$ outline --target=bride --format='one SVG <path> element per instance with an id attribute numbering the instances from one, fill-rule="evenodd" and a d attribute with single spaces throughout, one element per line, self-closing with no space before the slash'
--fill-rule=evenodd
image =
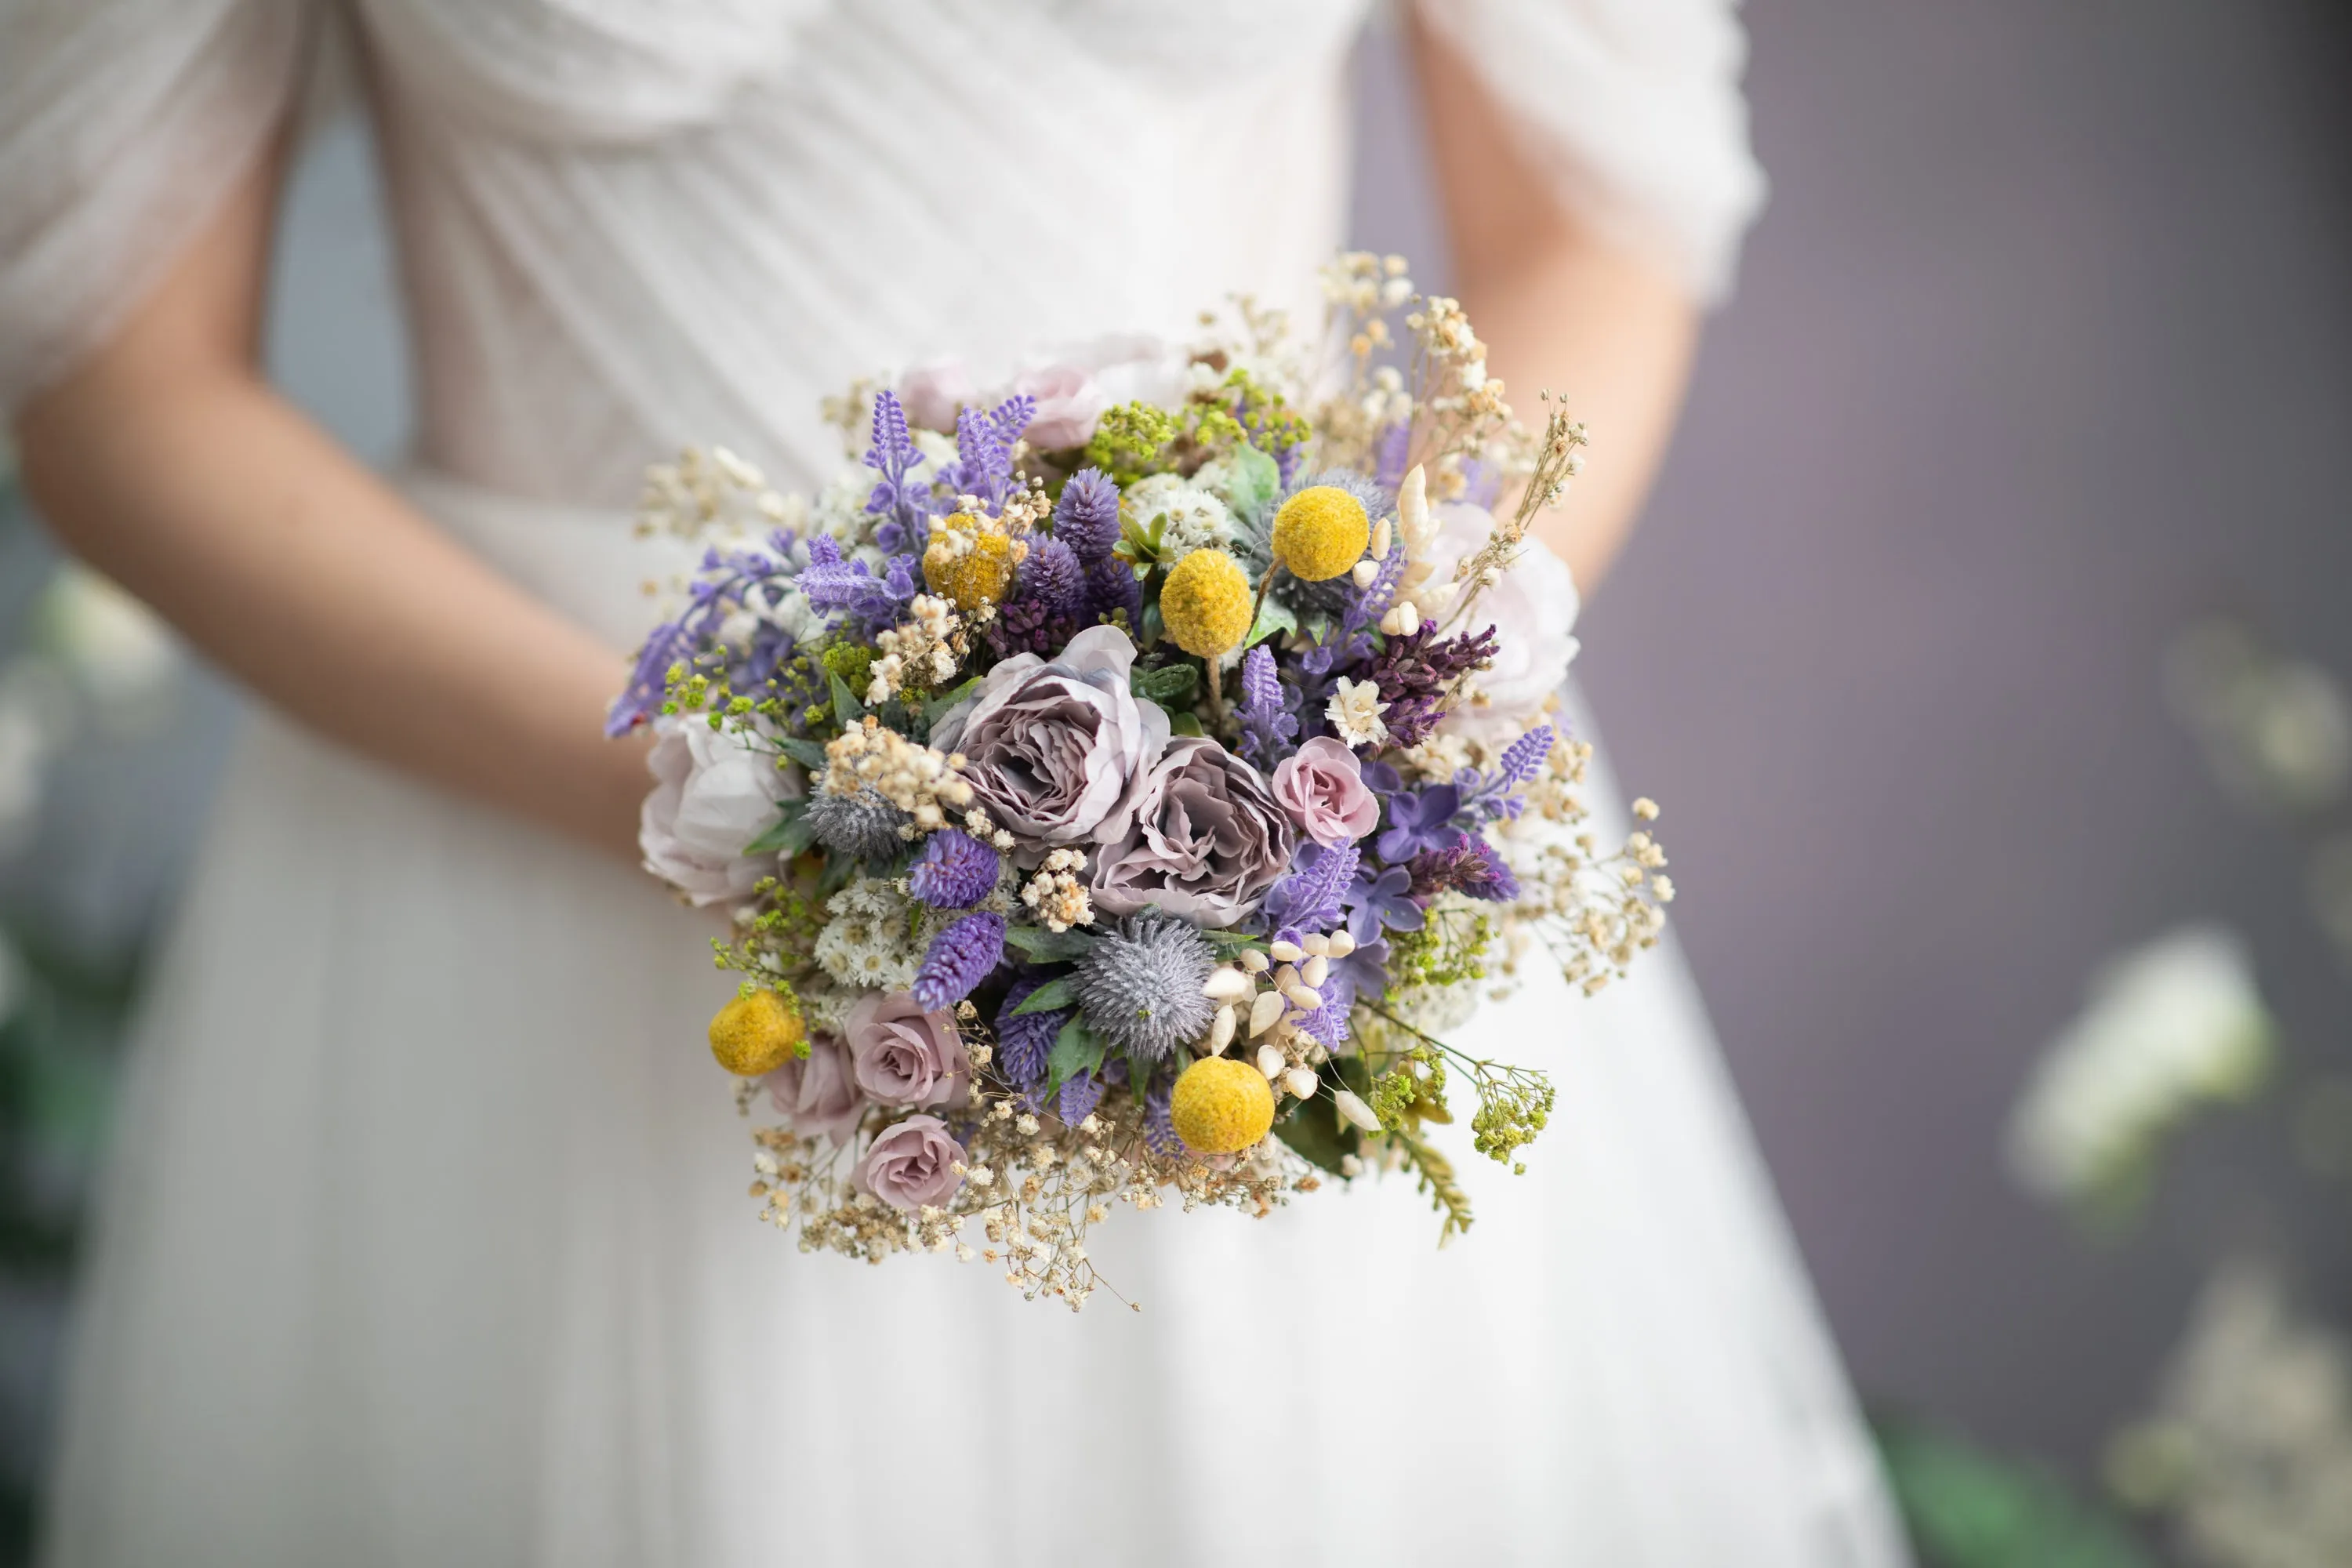
<path id="1" fill-rule="evenodd" d="M 1442 1258 L 1409 1184 L 1381 1182 L 1266 1219 L 1130 1214 L 1101 1230 L 1104 1273 L 1149 1310 L 1055 1313 L 943 1258 L 873 1272 L 795 1249 L 753 1220 L 743 1126 L 697 1038 L 723 984 L 697 955 L 704 931 L 632 863 L 644 747 L 603 741 L 599 720 L 647 615 L 625 516 L 642 465 L 688 441 L 723 440 L 795 487 L 823 479 L 838 451 L 814 409 L 861 371 L 947 352 L 1001 366 L 1027 346 L 1114 330 L 1185 331 L 1181 310 L 1239 289 L 1293 301 L 1342 236 L 1346 61 L 1363 0 L 0 0 L 0 387 L 34 495 L 68 544 L 148 599 L 258 695 L 149 1003 L 115 1137 L 49 1501 L 47 1560 L 59 1565 L 1552 1563 L 1808 1568 L 1903 1560 L 1851 1402 L 1684 973 L 1667 952 L 1590 1004 L 1538 982 L 1475 1026 L 1540 1039 L 1560 1108 L 1525 1178 L 1488 1172 L 1479 1230 Z M 1678 404 L 1697 307 L 1721 289 L 1761 184 L 1747 153 L 1729 0 L 1424 0 L 1409 17 L 1464 298 L 1512 387 L 1563 387 L 1597 434 L 1597 459 L 1549 542 L 1591 584 L 1635 513 Z M 387 480 L 337 450 L 256 371 L 268 241 L 300 88 L 323 31 L 357 58 L 385 164 L 420 388 L 415 467 Z"/>

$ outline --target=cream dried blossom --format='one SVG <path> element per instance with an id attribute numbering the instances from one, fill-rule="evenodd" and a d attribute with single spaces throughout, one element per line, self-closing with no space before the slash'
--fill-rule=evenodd
<path id="1" fill-rule="evenodd" d="M 1053 931 L 1060 932 L 1092 922 L 1093 913 L 1088 891 L 1077 874 L 1086 865 L 1084 853 L 1069 848 L 1057 848 L 1048 854 L 1037 871 L 1022 889 L 1021 901 Z"/>
<path id="2" fill-rule="evenodd" d="M 962 759 L 913 742 L 868 714 L 859 726 L 831 741 L 826 747 L 826 766 L 819 787 L 828 793 L 852 795 L 867 789 L 912 816 L 918 831 L 929 832 L 948 825 L 950 813 L 961 813 L 972 805 L 971 786 L 957 774 Z"/>
<path id="3" fill-rule="evenodd" d="M 1377 684 L 1370 679 L 1359 681 L 1342 676 L 1335 680 L 1332 694 L 1326 704 L 1326 716 L 1345 743 L 1352 747 L 1383 742 L 1390 733 L 1382 718 L 1388 704 L 1381 699 Z"/>
<path id="4" fill-rule="evenodd" d="M 877 704 L 898 696 L 911 686 L 933 689 L 951 682 L 970 647 L 961 617 L 950 601 L 932 595 L 918 594 L 909 604 L 910 621 L 880 633 L 876 641 L 880 655 L 873 660 L 865 702 Z"/>

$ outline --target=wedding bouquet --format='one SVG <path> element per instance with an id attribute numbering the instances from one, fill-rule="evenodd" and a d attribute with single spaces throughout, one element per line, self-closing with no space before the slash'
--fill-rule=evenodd
<path id="1" fill-rule="evenodd" d="M 1672 889 L 1646 830 L 1603 853 L 1579 795 L 1590 753 L 1553 717 L 1574 642 L 1574 586 L 1527 529 L 1580 467 L 1583 428 L 1555 411 L 1538 436 L 1517 425 L 1459 305 L 1415 294 L 1400 258 L 1348 255 L 1328 270 L 1322 340 L 1301 344 L 1280 314 L 1238 300 L 1188 348 L 1126 339 L 1032 363 L 987 396 L 943 362 L 828 407 L 863 457 L 815 499 L 780 495 L 723 448 L 651 470 L 642 524 L 708 545 L 677 616 L 651 633 L 611 720 L 615 734 L 649 723 L 657 733 L 641 838 L 647 866 L 687 900 L 733 917 L 717 962 L 742 978 L 709 1035 L 754 1122 L 754 1199 L 803 1246 L 871 1259 L 914 1248 L 987 1258 L 1021 1289 L 1081 1305 L 1098 1286 L 1085 1238 L 1114 1205 L 1226 1205 L 1261 1215 L 1326 1181 L 1403 1167 L 1434 1197 L 1443 1241 L 1470 1225 L 1468 1197 L 1429 1135 L 1469 1080 L 1474 1147 L 1507 1165 L 1546 1124 L 1554 1091 L 1541 1071 L 1465 1052 L 1444 1040 L 1540 945 L 1589 993 L 1655 942 Z"/>

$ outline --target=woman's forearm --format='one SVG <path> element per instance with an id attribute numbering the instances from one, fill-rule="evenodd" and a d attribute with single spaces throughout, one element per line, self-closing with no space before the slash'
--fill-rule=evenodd
<path id="1" fill-rule="evenodd" d="M 1538 390 L 1550 390 L 1591 432 L 1587 468 L 1560 509 L 1543 513 L 1537 531 L 1568 563 L 1580 589 L 1591 591 L 1622 547 L 1649 491 L 1681 407 L 1696 333 L 1696 310 L 1687 292 L 1670 278 L 1584 230 L 1559 205 L 1548 184 L 1520 155 L 1498 111 L 1469 68 L 1425 26 L 1414 26 L 1415 52 L 1462 302 L 1489 349 L 1488 366 L 1524 420 L 1539 425 Z"/>
<path id="2" fill-rule="evenodd" d="M 624 675 L 617 655 L 503 580 L 446 537 L 267 386 L 251 367 L 248 268 L 266 231 L 267 192 L 248 192 L 110 345 L 24 411 L 17 428 L 26 482 L 37 506 L 67 545 L 155 607 L 208 657 L 299 721 L 379 759 L 622 854 L 633 854 L 635 806 L 646 786 L 641 747 L 602 738 L 603 706 Z"/>

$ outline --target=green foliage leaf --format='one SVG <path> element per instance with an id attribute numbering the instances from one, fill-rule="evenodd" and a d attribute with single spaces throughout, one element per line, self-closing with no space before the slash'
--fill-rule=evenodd
<path id="1" fill-rule="evenodd" d="M 1252 446 L 1237 447 L 1228 458 L 1233 476 L 1227 486 L 1227 504 L 1237 516 L 1247 517 L 1270 502 L 1281 489 L 1280 469 L 1273 458 Z"/>
<path id="2" fill-rule="evenodd" d="M 805 821 L 806 802 L 785 801 L 779 820 L 747 847 L 743 852 L 747 856 L 779 854 L 788 857 L 796 856 L 806 850 L 814 841 L 814 827 Z"/>
<path id="3" fill-rule="evenodd" d="M 1459 1184 L 1450 1160 L 1410 1131 L 1397 1130 L 1386 1134 L 1404 1153 L 1407 1165 L 1415 1173 L 1417 1189 L 1431 1197 L 1433 1209 L 1444 1216 L 1437 1246 L 1443 1249 L 1454 1237 L 1467 1233 L 1475 1220 L 1468 1195 Z"/>
<path id="4" fill-rule="evenodd" d="M 783 753 L 813 773 L 823 773 L 827 765 L 825 749 L 823 744 L 814 741 L 797 737 L 786 737 L 778 742 Z"/>
<path id="5" fill-rule="evenodd" d="M 1269 593 L 1261 604 L 1255 622 L 1244 640 L 1244 647 L 1251 647 L 1278 633 L 1297 630 L 1298 622 L 1295 612 L 1279 599 Z"/>
<path id="6" fill-rule="evenodd" d="M 1197 737 L 1205 733 L 1202 721 L 1195 714 L 1188 710 L 1173 713 L 1171 717 L 1171 728 L 1172 735 Z"/>
<path id="7" fill-rule="evenodd" d="M 1221 961 L 1233 959 L 1242 952 L 1250 951 L 1265 952 L 1268 939 L 1229 931 L 1207 930 L 1200 933 L 1211 945 Z"/>
<path id="8" fill-rule="evenodd" d="M 1013 1016 L 1017 1016 L 1072 1007 L 1077 1003 L 1073 982 L 1068 976 L 1055 978 L 1040 986 L 1013 1009 Z"/>
<path id="9" fill-rule="evenodd" d="M 1297 1103 L 1289 1115 L 1276 1124 L 1276 1133 L 1282 1141 L 1307 1160 L 1331 1173 L 1339 1174 L 1342 1159 L 1359 1151 L 1362 1135 L 1353 1125 L 1339 1119 L 1334 1100 L 1327 1094 L 1318 1094 L 1311 1100 Z"/>
<path id="10" fill-rule="evenodd" d="M 1093 1072 L 1102 1065 L 1108 1044 L 1087 1026 L 1081 1018 L 1073 1017 L 1059 1031 L 1048 1058 L 1046 1095 L 1051 1096 L 1067 1080 Z"/>
<path id="11" fill-rule="evenodd" d="M 1164 637 L 1164 622 L 1159 602 L 1156 596 L 1144 605 L 1141 614 L 1139 633 L 1139 647 L 1150 647 L 1155 645 Z"/>
<path id="12" fill-rule="evenodd" d="M 980 687 L 982 678 L 976 676 L 968 679 L 950 692 L 935 699 L 925 704 L 923 711 L 927 729 L 935 726 L 951 709 L 970 697 Z"/>
<path id="13" fill-rule="evenodd" d="M 1956 1436 L 1907 1419 L 1881 1417 L 1873 1423 L 1888 1481 L 1906 1523 L 1925 1558 L 1948 1568 L 2155 1568 L 2154 1560 L 2135 1544 L 2112 1515 L 2074 1495 L 2053 1473 L 2035 1463 L 2021 1462 L 1978 1447 Z"/>
<path id="14" fill-rule="evenodd" d="M 1034 963 L 1070 963 L 1091 951 L 1098 939 L 1094 933 L 1076 929 L 1058 933 L 1038 926 L 1015 925 L 1007 928 L 1006 943 L 1020 950 Z"/>
<path id="15" fill-rule="evenodd" d="M 858 726 L 865 715 L 865 708 L 839 674 L 830 676 L 832 701 L 836 720 L 845 731 Z"/>

